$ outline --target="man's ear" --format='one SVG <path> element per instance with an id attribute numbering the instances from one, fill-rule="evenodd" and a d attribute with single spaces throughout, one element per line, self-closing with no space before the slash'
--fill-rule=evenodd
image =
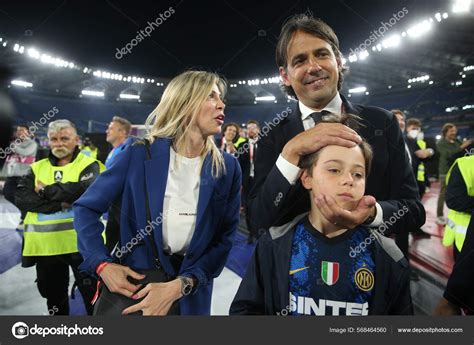
<path id="1" fill-rule="evenodd" d="M 291 85 L 286 68 L 282 67 L 279 67 L 279 73 L 285 86 L 291 86 Z"/>
<path id="2" fill-rule="evenodd" d="M 312 189 L 312 177 L 308 174 L 307 170 L 303 170 L 303 172 L 300 178 L 302 184 L 305 189 L 310 190 Z"/>

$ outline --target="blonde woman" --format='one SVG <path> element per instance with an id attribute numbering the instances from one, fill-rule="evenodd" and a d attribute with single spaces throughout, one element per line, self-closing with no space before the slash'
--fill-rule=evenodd
<path id="1" fill-rule="evenodd" d="M 99 276 L 110 291 L 141 301 L 123 310 L 123 314 L 141 312 L 145 315 L 166 315 L 174 303 L 179 300 L 180 315 L 209 315 L 213 279 L 219 275 L 225 264 L 239 220 L 241 173 L 238 162 L 229 154 L 220 152 L 214 143 L 213 136 L 220 132 L 225 116 L 223 98 L 225 83 L 217 74 L 200 71 L 188 71 L 174 78 L 166 88 L 159 104 L 147 119 L 150 145 L 147 158 L 147 146 L 140 142 L 123 151 L 111 169 L 102 174 L 83 196 L 74 204 L 75 224 L 78 234 L 79 249 L 84 258 L 82 269 Z M 101 237 L 103 229 L 99 217 L 119 195 L 123 195 L 120 228 L 120 245 L 113 256 L 108 253 Z M 150 233 L 158 251 L 160 268 L 175 279 L 164 283 L 150 283 L 143 287 L 139 282 L 146 277 L 138 272 L 156 268 Z M 151 220 L 151 225 L 147 225 L 147 218 Z M 147 217 L 147 206 L 151 214 Z"/>

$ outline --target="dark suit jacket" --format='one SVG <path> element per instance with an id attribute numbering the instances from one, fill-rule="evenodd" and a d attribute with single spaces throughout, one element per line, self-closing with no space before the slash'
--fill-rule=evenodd
<path id="1" fill-rule="evenodd" d="M 239 221 L 241 174 L 240 168 L 235 158 L 224 152 L 226 173 L 216 179 L 212 175 L 212 163 L 210 155 L 205 158 L 201 171 L 200 186 L 195 231 L 180 270 L 176 272 L 168 256 L 163 250 L 162 227 L 164 196 L 167 182 L 171 141 L 167 139 L 156 139 L 150 147 L 151 159 L 145 161 L 145 146 L 141 144 L 132 145 L 120 153 L 113 165 L 100 176 L 73 206 L 74 212 L 74 224 L 78 237 L 78 247 L 85 260 L 79 268 L 93 274 L 98 264 L 112 259 L 105 246 L 101 235 L 103 228 L 100 217 L 118 196 L 122 195 L 120 226 L 120 243 L 123 250 L 124 264 L 135 269 L 154 269 L 154 259 L 149 241 L 145 239 L 132 248 L 129 255 L 124 247 L 130 243 L 134 245 L 133 238 L 140 240 L 149 231 L 148 227 L 153 226 L 153 233 L 163 268 L 170 275 L 194 276 L 199 282 L 195 293 L 180 299 L 181 314 L 186 315 L 205 315 L 210 313 L 211 295 L 213 278 L 217 277 L 223 269 L 232 245 Z M 145 188 L 148 189 L 152 225 L 147 224 L 145 196 Z"/>
<path id="2" fill-rule="evenodd" d="M 384 222 L 390 219 L 393 215 L 405 207 L 410 211 L 401 217 L 388 227 L 390 232 L 397 232 L 404 227 L 407 231 L 419 229 L 425 223 L 425 210 L 419 199 L 419 192 L 404 144 L 403 137 L 396 118 L 392 113 L 381 108 L 370 106 L 364 106 L 350 103 L 341 96 L 346 112 L 357 115 L 361 117 L 363 126 L 358 130 L 359 134 L 369 142 L 374 152 L 374 158 L 371 172 L 366 183 L 366 195 L 371 195 L 375 197 L 383 210 Z M 259 140 L 259 149 L 256 156 L 255 175 L 255 184 L 251 191 L 248 199 L 249 207 L 250 226 L 253 232 L 264 231 L 272 226 L 285 224 L 300 214 L 309 210 L 311 205 L 308 192 L 299 181 L 292 186 L 281 173 L 275 164 L 286 143 L 296 135 L 304 130 L 298 106 L 295 110 Z"/>

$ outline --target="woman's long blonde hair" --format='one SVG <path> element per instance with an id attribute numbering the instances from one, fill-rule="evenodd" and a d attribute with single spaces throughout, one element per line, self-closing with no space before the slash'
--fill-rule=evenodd
<path id="1" fill-rule="evenodd" d="M 148 117 L 145 123 L 148 132 L 147 137 L 152 143 L 155 138 L 170 138 L 178 151 L 185 145 L 185 140 L 190 127 L 196 123 L 196 118 L 202 105 L 208 98 L 212 91 L 213 86 L 217 84 L 223 98 L 226 91 L 226 81 L 218 75 L 214 73 L 203 71 L 187 71 L 172 79 L 164 91 L 159 104 L 151 113 Z M 212 176 L 217 177 L 225 172 L 224 157 L 215 144 L 212 134 L 206 138 L 201 155 L 203 158 L 210 153 L 212 160 Z"/>

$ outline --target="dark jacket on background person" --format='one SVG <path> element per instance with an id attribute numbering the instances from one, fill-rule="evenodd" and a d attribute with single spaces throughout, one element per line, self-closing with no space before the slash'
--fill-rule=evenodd
<path id="1" fill-rule="evenodd" d="M 439 175 L 446 175 L 449 169 L 456 159 L 463 155 L 464 151 L 460 148 L 461 142 L 456 140 L 452 143 L 442 137 L 437 144 L 437 149 L 440 155 L 439 160 Z"/>
<path id="2" fill-rule="evenodd" d="M 102 237 L 103 225 L 100 220 L 100 215 L 106 211 L 118 196 L 122 195 L 120 226 L 120 245 L 123 246 L 135 239 L 139 242 L 129 253 L 125 250 L 123 264 L 134 269 L 152 269 L 156 268 L 152 249 L 149 241 L 138 241 L 138 234 L 143 238 L 143 232 L 147 225 L 145 187 L 149 190 L 148 194 L 154 238 L 163 270 L 172 276 L 186 276 L 196 278 L 198 282 L 194 293 L 179 300 L 181 315 L 209 315 L 210 310 L 213 281 L 221 272 L 227 260 L 239 222 L 241 171 L 236 159 L 229 154 L 223 153 L 226 171 L 219 179 L 212 176 L 212 164 L 210 154 L 205 158 L 202 165 L 195 231 L 179 271 L 174 270 L 170 257 L 163 248 L 162 226 L 164 197 L 167 181 L 170 156 L 171 139 L 158 138 L 150 145 L 151 159 L 146 161 L 146 151 L 144 143 L 137 143 L 127 148 L 119 155 L 111 168 L 102 173 L 91 187 L 73 206 L 75 216 L 74 223 L 78 236 L 78 247 L 85 260 L 81 266 L 82 270 L 94 275 L 97 266 L 104 261 L 115 261 L 104 245 Z"/>
<path id="3" fill-rule="evenodd" d="M 346 113 L 358 115 L 361 119 L 362 126 L 358 129 L 359 134 L 366 139 L 373 149 L 374 155 L 371 172 L 367 179 L 366 194 L 374 196 L 383 210 L 383 221 L 387 221 L 393 214 L 404 207 L 409 208 L 409 213 L 391 226 L 390 230 L 394 233 L 401 232 L 403 227 L 406 231 L 413 231 L 420 228 L 425 222 L 425 210 L 419 198 L 418 186 L 405 148 L 405 143 L 396 118 L 392 113 L 377 107 L 354 104 L 349 102 L 341 95 L 343 106 Z M 248 208 L 252 229 L 256 233 L 274 226 L 282 225 L 290 221 L 300 214 L 309 211 L 310 207 L 309 195 L 298 180 L 295 185 L 291 185 L 276 166 L 276 162 L 286 143 L 298 134 L 304 131 L 300 110 L 298 105 L 295 111 L 270 130 L 269 134 L 259 139 L 259 147 L 255 162 L 255 185 L 250 192 L 248 200 Z"/>
<path id="4" fill-rule="evenodd" d="M 284 310 L 288 311 L 289 301 L 289 276 L 293 237 L 296 223 L 308 214 L 303 214 L 283 226 L 273 227 L 260 238 L 248 268 L 230 308 L 230 315 L 285 315 Z M 375 278 L 374 292 L 372 300 L 369 304 L 369 315 L 413 315 L 413 310 L 410 291 L 409 269 L 408 262 L 393 242 L 381 235 L 377 231 L 371 230 L 375 237 L 374 246 Z"/>

